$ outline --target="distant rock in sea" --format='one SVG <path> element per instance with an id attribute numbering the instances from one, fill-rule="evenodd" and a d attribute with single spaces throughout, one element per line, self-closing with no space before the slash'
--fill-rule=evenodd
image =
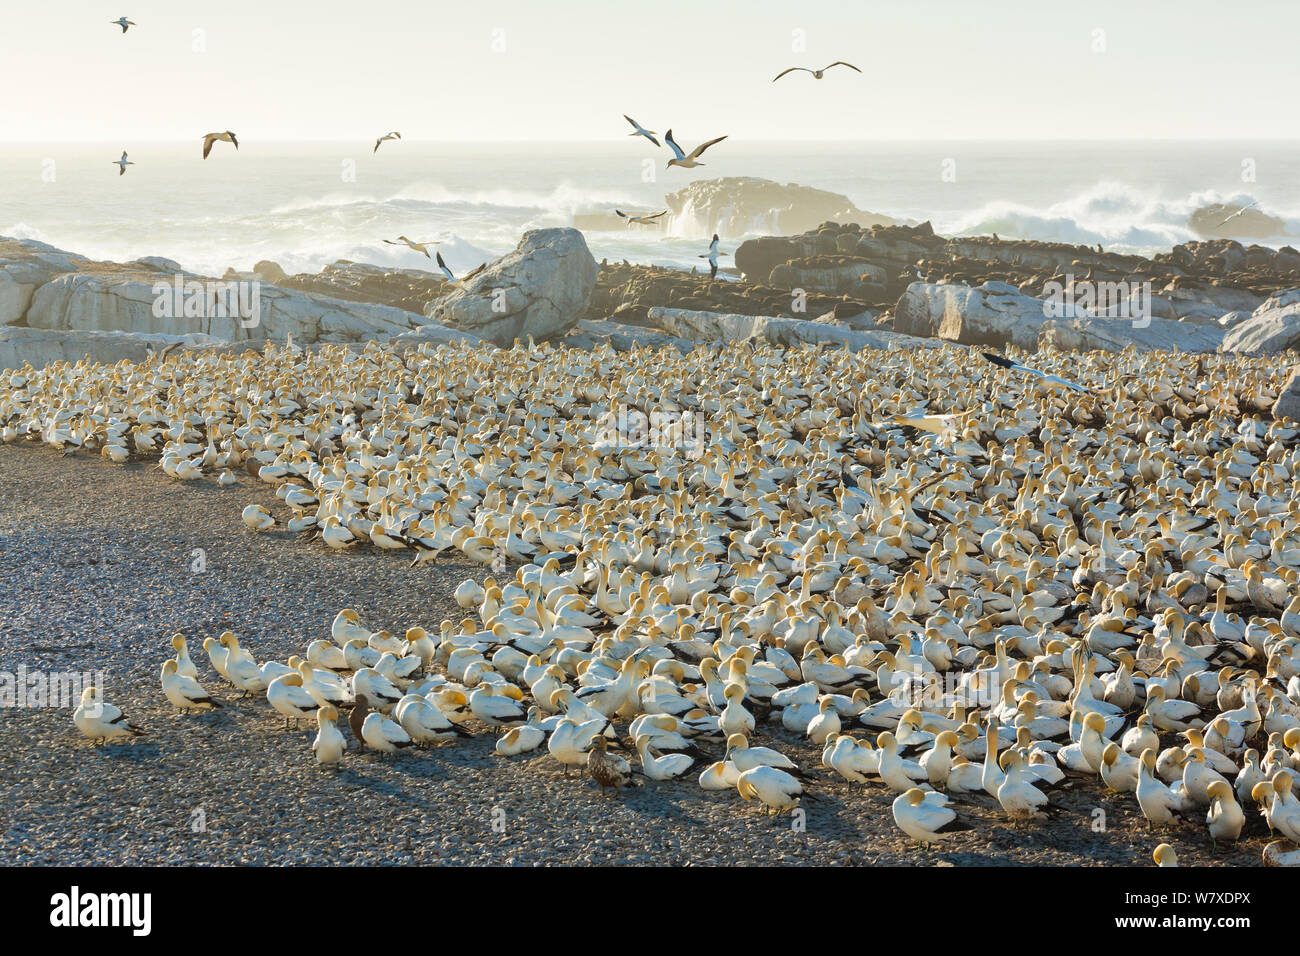
<path id="1" fill-rule="evenodd" d="M 1288 235 L 1285 221 L 1256 207 L 1240 213 L 1242 206 L 1216 203 L 1196 210 L 1189 216 L 1188 225 L 1199 235 L 1209 238 L 1266 239 Z"/>

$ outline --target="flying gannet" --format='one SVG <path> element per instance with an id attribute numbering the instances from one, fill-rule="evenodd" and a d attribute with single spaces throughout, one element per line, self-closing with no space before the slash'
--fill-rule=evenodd
<path id="1" fill-rule="evenodd" d="M 128 19 L 128 18 L 124 16 L 114 21 L 110 21 L 110 23 L 120 26 L 123 34 L 125 34 L 130 26 L 136 26 L 135 22 Z"/>
<path id="2" fill-rule="evenodd" d="M 226 131 L 219 133 L 208 133 L 203 138 L 203 158 L 206 159 L 210 153 L 213 143 L 218 141 L 229 142 L 238 149 L 237 135 L 230 131 Z"/>
<path id="3" fill-rule="evenodd" d="M 794 67 L 788 68 L 774 77 L 773 82 L 792 72 L 799 71 L 809 72 L 814 78 L 820 80 L 828 70 L 837 65 L 844 65 L 860 73 L 862 72 L 859 68 L 846 61 L 836 61 L 819 70 L 815 70 L 804 67 Z"/>
<path id="4" fill-rule="evenodd" d="M 1223 220 L 1217 225 L 1221 226 L 1226 224 L 1233 219 L 1242 215 L 1247 211 L 1258 205 L 1258 201 L 1254 201 L 1243 207 Z"/>
<path id="5" fill-rule="evenodd" d="M 434 241 L 416 242 L 401 234 L 396 240 L 383 240 L 386 244 L 401 245 L 405 245 L 413 250 L 424 254 L 427 258 L 431 258 L 427 246 L 439 244 L 439 241 Z"/>
<path id="6" fill-rule="evenodd" d="M 119 175 L 124 175 L 125 171 L 127 165 L 134 165 L 134 161 L 129 161 L 127 152 L 124 150 L 119 160 L 113 162 L 113 164 L 119 166 Z"/>
<path id="7" fill-rule="evenodd" d="M 1082 392 L 1088 392 L 1091 390 L 1084 386 L 1055 375 L 1050 375 L 1039 370 L 1028 367 L 996 354 L 985 352 L 980 352 L 983 357 L 999 367 L 1024 372 L 1037 377 L 1053 387 L 1059 386 Z"/>
<path id="8" fill-rule="evenodd" d="M 648 225 L 655 224 L 655 221 L 666 214 L 667 210 L 651 215 L 642 215 L 636 216 L 623 213 L 621 210 L 616 209 L 615 211 L 618 216 L 627 220 L 629 225 L 635 223 Z"/>
<path id="9" fill-rule="evenodd" d="M 698 159 L 709 147 L 727 138 L 726 135 L 712 139 L 698 146 L 689 154 L 685 154 L 678 144 L 674 141 L 671 128 L 665 135 L 665 140 L 674 153 L 674 157 L 667 161 L 667 166 L 679 166 L 685 168 L 692 168 L 703 165 Z"/>
<path id="10" fill-rule="evenodd" d="M 634 136 L 642 136 L 651 141 L 657 147 L 661 146 L 659 142 L 655 137 L 654 131 L 650 131 L 642 127 L 631 117 L 624 114 L 624 118 L 634 127 L 634 132 L 627 135 Z"/>
<path id="11" fill-rule="evenodd" d="M 401 136 L 400 132 L 389 132 L 376 140 L 372 154 L 376 152 L 380 146 L 384 141 L 393 140 L 393 139 L 400 140 Z"/>
<path id="12" fill-rule="evenodd" d="M 717 260 L 719 256 L 725 256 L 730 254 L 718 250 L 719 236 L 715 233 L 712 238 L 708 253 L 699 255 L 698 257 L 708 259 L 710 266 L 710 278 L 715 278 L 718 270 Z"/>

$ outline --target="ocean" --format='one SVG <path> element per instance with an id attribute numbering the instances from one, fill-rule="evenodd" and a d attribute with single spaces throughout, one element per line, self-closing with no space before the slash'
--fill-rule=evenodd
<path id="1" fill-rule="evenodd" d="M 261 259 L 273 259 L 289 272 L 314 271 L 339 258 L 413 268 L 432 268 L 422 254 L 381 241 L 404 234 L 418 241 L 437 239 L 449 265 L 458 272 L 511 249 L 526 228 L 571 224 L 575 214 L 661 210 L 664 195 L 703 177 L 754 176 L 841 192 L 862 209 L 907 221 L 929 220 L 940 234 L 983 234 L 1088 244 L 1149 255 L 1196 237 L 1186 222 L 1192 210 L 1211 203 L 1248 204 L 1287 222 L 1283 234 L 1258 242 L 1275 246 L 1300 241 L 1300 142 L 942 142 L 720 143 L 705 155 L 707 165 L 693 170 L 664 169 L 667 151 L 628 137 L 598 144 L 388 142 L 374 155 L 371 143 L 242 143 L 238 151 L 220 142 L 204 162 L 198 137 L 193 143 L 126 144 L 134 164 L 121 178 L 113 165 L 124 144 L 7 144 L 0 153 L 0 235 L 33 238 L 98 259 L 122 261 L 149 255 L 167 256 L 193 272 L 220 275 L 229 267 L 245 270 Z M 686 217 L 671 221 L 666 232 L 627 227 L 586 233 L 595 257 L 687 268 L 697 265 L 708 238 L 703 224 Z M 730 245 L 771 230 L 755 221 L 747 235 L 725 237 Z M 648 182 L 646 159 L 655 160 Z"/>

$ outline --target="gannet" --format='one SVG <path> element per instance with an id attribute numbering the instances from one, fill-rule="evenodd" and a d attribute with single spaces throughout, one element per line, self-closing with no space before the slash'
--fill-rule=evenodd
<path id="1" fill-rule="evenodd" d="M 205 710 L 222 707 L 220 702 L 211 697 L 195 678 L 180 673 L 178 662 L 174 659 L 168 659 L 163 664 L 161 670 L 161 683 L 164 694 L 180 713 L 186 713 L 192 710 Z"/>
<path id="2" fill-rule="evenodd" d="M 652 752 L 651 741 L 648 736 L 643 735 L 636 738 L 635 743 L 642 765 L 642 771 L 650 780 L 668 780 L 689 772 L 696 763 L 690 755 L 682 753 L 673 753 L 657 756 Z"/>
<path id="3" fill-rule="evenodd" d="M 684 154 L 682 150 L 674 140 L 671 129 L 665 134 L 665 140 L 674 154 L 674 158 L 669 159 L 666 165 L 670 167 L 675 165 L 685 168 L 693 168 L 704 164 L 697 162 L 698 158 L 711 146 L 727 138 L 725 135 L 708 141 L 698 146 L 689 154 Z"/>
<path id="4" fill-rule="evenodd" d="M 1211 782 L 1207 789 L 1211 802 L 1206 819 L 1212 843 L 1216 847 L 1220 840 L 1236 841 L 1240 836 L 1245 820 L 1244 812 L 1235 800 L 1232 787 L 1224 779 Z"/>
<path id="5" fill-rule="evenodd" d="M 651 141 L 657 147 L 661 146 L 659 142 L 655 137 L 654 131 L 650 131 L 642 127 L 631 117 L 624 114 L 624 118 L 634 127 L 634 132 L 627 135 L 634 136 L 642 136 Z"/>
<path id="6" fill-rule="evenodd" d="M 709 261 L 710 267 L 710 278 L 715 278 L 718 270 L 717 260 L 719 256 L 729 255 L 729 253 L 718 251 L 719 235 L 715 233 L 713 236 L 707 253 L 697 256 L 700 258 L 705 258 Z"/>
<path id="7" fill-rule="evenodd" d="M 629 225 L 634 223 L 650 225 L 654 224 L 657 219 L 667 214 L 667 210 L 651 215 L 631 215 L 623 213 L 621 210 L 616 209 L 615 211 L 618 216 L 627 220 Z"/>
<path id="8" fill-rule="evenodd" d="M 173 636 L 171 643 L 176 652 L 175 659 L 178 666 L 178 672 L 182 675 L 197 680 L 198 676 L 197 670 L 189 654 L 186 638 L 182 634 L 178 633 Z"/>
<path id="9" fill-rule="evenodd" d="M 203 158 L 207 159 L 214 142 L 230 142 L 238 150 L 238 144 L 236 136 L 233 132 L 226 131 L 221 133 L 208 133 L 203 138 Z"/>
<path id="10" fill-rule="evenodd" d="M 285 729 L 289 729 L 289 723 L 292 719 L 296 730 L 299 720 L 316 714 L 320 706 L 317 700 L 304 689 L 302 675 L 297 671 L 276 677 L 270 682 L 266 692 L 267 700 L 276 711 L 285 717 Z"/>
<path id="11" fill-rule="evenodd" d="M 436 240 L 420 242 L 416 242 L 401 234 L 396 240 L 382 240 L 387 244 L 400 245 L 404 245 L 417 252 L 424 254 L 427 258 L 431 258 L 427 247 L 432 245 L 441 244 Z"/>
<path id="12" fill-rule="evenodd" d="M 1233 219 L 1240 216 L 1245 212 L 1253 208 L 1258 205 L 1258 201 L 1253 201 L 1249 204 L 1241 208 L 1237 211 L 1231 214 L 1217 225 L 1220 227 L 1226 224 Z"/>
<path id="13" fill-rule="evenodd" d="M 137 24 L 124 16 L 115 21 L 110 21 L 110 23 L 120 26 L 123 34 L 125 34 L 130 26 L 134 26 Z"/>
<path id="14" fill-rule="evenodd" d="M 389 132 L 376 140 L 372 154 L 376 153 L 382 142 L 395 139 L 400 140 L 401 136 L 400 132 Z"/>
<path id="15" fill-rule="evenodd" d="M 1173 847 L 1166 843 L 1162 843 L 1157 846 L 1153 852 L 1153 859 L 1158 867 L 1178 867 L 1178 862 L 1177 855 Z"/>
<path id="16" fill-rule="evenodd" d="M 1079 384 L 1055 375 L 1050 375 L 1039 370 L 1021 364 L 993 353 L 981 352 L 982 356 L 990 362 L 1003 368 L 1019 371 L 1035 376 L 1051 386 L 1059 386 L 1081 392 L 1087 392 L 1091 390 Z"/>
<path id="17" fill-rule="evenodd" d="M 938 842 L 954 833 L 974 829 L 971 825 L 958 819 L 955 811 L 948 806 L 948 798 L 942 794 L 913 787 L 895 798 L 892 803 L 892 814 L 895 822 L 905 834 L 924 844 Z"/>
<path id="18" fill-rule="evenodd" d="M 119 160 L 113 162 L 113 164 L 119 166 L 119 176 L 124 175 L 126 166 L 135 164 L 127 159 L 128 153 L 124 150 Z"/>
<path id="19" fill-rule="evenodd" d="M 400 749 L 414 745 L 412 739 L 399 724 L 377 712 L 371 712 L 365 717 L 361 731 L 361 737 L 367 746 L 376 751 L 385 754 L 397 753 Z"/>
<path id="20" fill-rule="evenodd" d="M 246 526 L 255 531 L 265 531 L 275 525 L 275 519 L 262 505 L 252 504 L 246 507 L 241 514 L 241 519 Z"/>
<path id="21" fill-rule="evenodd" d="M 128 722 L 120 709 L 104 701 L 98 689 L 92 685 L 83 690 L 78 707 L 74 710 L 73 717 L 74 723 L 79 730 L 95 744 L 123 737 L 133 737 L 145 735 L 144 730 Z"/>
<path id="22" fill-rule="evenodd" d="M 774 813 L 792 809 L 798 805 L 803 791 L 799 780 L 783 770 L 767 766 L 760 766 L 740 773 L 736 784 L 739 794 L 746 800 L 758 799 L 768 810 Z"/>
<path id="23" fill-rule="evenodd" d="M 816 79 L 820 80 L 826 71 L 837 65 L 844 65 L 860 73 L 863 72 L 852 64 L 845 61 L 836 61 L 819 70 L 815 70 L 803 67 L 794 67 L 785 69 L 775 77 L 772 82 L 774 82 L 789 73 L 796 71 L 801 71 L 808 72 Z"/>
<path id="24" fill-rule="evenodd" d="M 311 745 L 318 764 L 334 764 L 340 761 L 346 748 L 346 742 L 336 723 L 338 712 L 333 706 L 325 705 L 317 710 L 318 733 Z"/>

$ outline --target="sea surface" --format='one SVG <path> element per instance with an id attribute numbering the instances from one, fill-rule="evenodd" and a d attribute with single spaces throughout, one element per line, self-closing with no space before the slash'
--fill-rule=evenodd
<path id="1" fill-rule="evenodd" d="M 313 271 L 338 259 L 430 269 L 423 255 L 382 241 L 404 234 L 418 241 L 437 239 L 451 268 L 463 271 L 512 248 L 526 228 L 571 224 L 575 214 L 660 210 L 664 196 L 701 177 L 754 176 L 841 192 L 860 208 L 910 222 L 929 220 L 940 234 L 984 234 L 1090 244 L 1147 255 L 1197 237 L 1187 226 L 1188 214 L 1207 203 L 1258 204 L 1263 211 L 1285 220 L 1284 234 L 1259 241 L 1267 245 L 1300 244 L 1300 141 L 1237 142 L 1073 142 L 761 143 L 726 141 L 708 151 L 704 168 L 664 169 L 668 153 L 632 137 L 601 143 L 455 143 L 388 142 L 375 154 L 370 143 L 267 143 L 215 144 L 211 159 L 202 160 L 200 143 L 130 144 L 131 165 L 123 177 L 113 165 L 124 144 L 3 144 L 0 155 L 0 235 L 33 238 L 95 258 L 122 261 L 153 254 L 172 258 L 191 271 L 214 275 L 270 258 L 290 272 Z M 708 239 L 706 223 L 687 212 L 661 232 L 628 227 L 586 233 L 595 257 L 693 268 Z M 772 231 L 762 220 L 752 223 L 748 236 Z"/>

